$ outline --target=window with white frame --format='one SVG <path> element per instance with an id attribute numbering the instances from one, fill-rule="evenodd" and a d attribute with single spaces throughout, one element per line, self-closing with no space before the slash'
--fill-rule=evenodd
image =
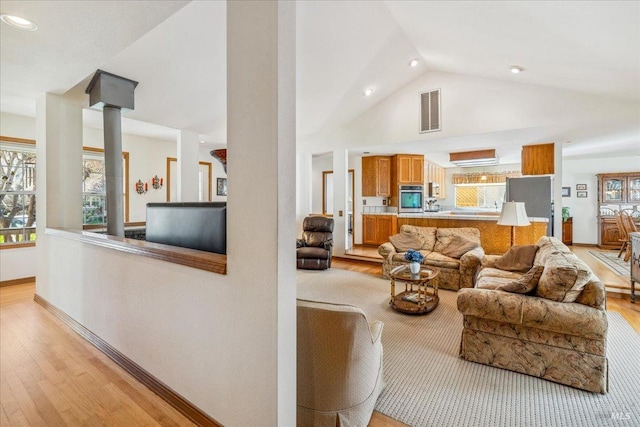
<path id="1" fill-rule="evenodd" d="M 455 206 L 465 208 L 492 208 L 499 212 L 503 202 L 506 189 L 506 183 L 497 183 L 495 184 L 465 184 L 455 185 Z"/>
<path id="2" fill-rule="evenodd" d="M 104 152 L 100 149 L 91 149 L 85 148 L 83 155 L 83 179 L 82 183 L 83 199 L 82 207 L 83 215 L 83 225 L 88 226 L 102 225 L 106 224 L 107 217 L 106 202 L 106 182 Z M 125 221 L 128 221 L 128 153 L 123 152 L 123 183 L 124 213 Z"/>
<path id="3" fill-rule="evenodd" d="M 16 142 L 14 138 L 1 138 L 0 143 L 0 244 L 4 244 L 36 241 L 36 156 L 35 141 L 23 140 L 25 142 Z"/>

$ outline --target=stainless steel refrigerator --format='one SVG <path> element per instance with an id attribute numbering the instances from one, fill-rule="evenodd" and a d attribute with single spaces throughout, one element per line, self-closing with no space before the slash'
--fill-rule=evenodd
<path id="1" fill-rule="evenodd" d="M 538 176 L 534 177 L 507 178 L 506 185 L 505 201 L 525 202 L 525 211 L 529 217 L 548 218 L 547 229 L 547 236 L 553 236 L 553 219 L 554 215 L 553 208 L 553 184 L 552 177 L 548 176 Z"/>

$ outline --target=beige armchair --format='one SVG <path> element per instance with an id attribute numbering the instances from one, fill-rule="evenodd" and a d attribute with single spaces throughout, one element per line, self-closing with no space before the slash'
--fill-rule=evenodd
<path id="1" fill-rule="evenodd" d="M 297 300 L 297 426 L 329 427 L 344 426 L 366 426 L 369 422 L 377 399 L 384 386 L 383 381 L 383 351 L 381 341 L 383 323 L 378 321 L 368 323 L 364 313 L 358 307 L 347 305 Z"/>

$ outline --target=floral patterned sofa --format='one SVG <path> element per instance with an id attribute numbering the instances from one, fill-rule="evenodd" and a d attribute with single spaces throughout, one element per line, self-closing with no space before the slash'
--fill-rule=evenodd
<path id="1" fill-rule="evenodd" d="M 480 244 L 480 231 L 475 228 L 445 228 L 413 226 L 405 224 L 401 226 L 399 235 L 410 237 L 417 241 L 413 244 L 406 243 L 406 247 L 397 247 L 391 242 L 387 242 L 379 246 L 378 251 L 383 259 L 383 277 L 388 279 L 391 270 L 400 265 L 408 264 L 404 257 L 405 253 L 408 248 L 420 251 L 426 257 L 421 263 L 426 266 L 438 267 L 440 271 L 438 278 L 439 282 L 439 288 L 454 290 L 473 287 L 476 275 L 480 268 L 484 252 Z M 464 243 L 472 242 L 473 249 L 465 250 Z"/>
<path id="2" fill-rule="evenodd" d="M 532 270 L 542 265 L 539 281 L 534 289 L 527 294 L 507 292 L 497 288 L 522 277 L 522 273 L 506 271 L 494 268 L 499 256 L 490 255 L 485 257 L 474 289 L 460 289 L 457 299 L 458 310 L 464 314 L 464 326 L 459 354 L 464 359 L 526 374 L 593 392 L 606 393 L 608 389 L 608 367 L 606 355 L 607 322 L 605 289 L 603 284 L 582 261 L 557 239 L 543 236 L 538 242 Z"/>

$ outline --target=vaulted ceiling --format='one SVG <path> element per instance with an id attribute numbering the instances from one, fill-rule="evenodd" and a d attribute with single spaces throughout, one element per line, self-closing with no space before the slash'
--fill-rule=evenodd
<path id="1" fill-rule="evenodd" d="M 627 100 L 632 106 L 640 103 L 640 3 L 633 1 L 546 2 L 348 1 L 302 1 L 297 3 L 297 132 L 300 137 L 342 127 L 422 75 L 436 71 L 583 92 L 609 100 Z M 0 28 L 0 109 L 4 112 L 34 116 L 36 95 L 45 92 L 59 93 L 86 103 L 85 87 L 97 68 L 138 81 L 135 111 L 128 113 L 123 127 L 131 132 L 172 139 L 177 128 L 198 132 L 207 143 L 220 144 L 226 142 L 226 3 L 222 1 L 92 1 L 1 1 L 0 12 L 30 18 L 40 26 L 37 32 L 20 31 L 2 24 Z M 85 122 L 90 126 L 100 126 L 99 114 L 86 111 Z M 509 73 L 510 65 L 521 65 L 526 71 L 517 75 Z M 367 86 L 375 89 L 371 97 L 361 95 Z M 412 57 L 420 60 L 416 68 L 407 66 Z M 576 117 L 575 128 L 589 125 Z M 611 129 L 611 141 L 615 140 L 615 129 Z M 471 138 L 465 145 L 473 145 Z"/>

